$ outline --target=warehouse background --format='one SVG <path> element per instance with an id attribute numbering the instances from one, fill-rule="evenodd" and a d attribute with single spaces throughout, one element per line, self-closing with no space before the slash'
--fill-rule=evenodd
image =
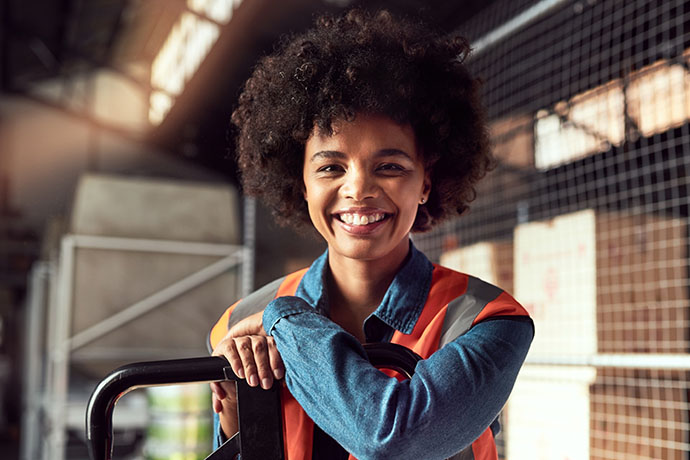
<path id="1" fill-rule="evenodd" d="M 85 459 L 83 424 L 84 399 L 107 370 L 125 362 L 202 354 L 204 329 L 227 304 L 249 289 L 306 264 L 323 248 L 318 240 L 274 227 L 266 210 L 239 194 L 226 123 L 240 87 L 258 56 L 267 51 L 281 34 L 306 28 L 318 12 L 339 10 L 358 3 L 345 0 L 248 0 L 32 1 L 4 0 L 0 14 L 0 457 L 30 459 Z M 538 332 L 504 415 L 499 450 L 506 459 L 687 459 L 690 448 L 688 232 L 690 144 L 690 6 L 682 0 L 646 1 L 598 0 L 378 1 L 361 5 L 422 17 L 446 31 L 459 31 L 469 37 L 475 51 L 468 64 L 484 81 L 484 93 L 498 167 L 481 183 L 470 213 L 414 240 L 434 260 L 493 282 L 512 293 L 531 311 Z M 123 458 L 169 458 L 185 449 L 201 459 L 208 440 L 205 395 L 179 389 L 178 394 L 135 393 L 124 398 L 116 418 L 116 452 Z M 193 447 L 174 441 L 193 437 Z"/>

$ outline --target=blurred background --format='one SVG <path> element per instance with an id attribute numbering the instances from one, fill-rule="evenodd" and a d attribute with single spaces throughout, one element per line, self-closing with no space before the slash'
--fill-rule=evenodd
<path id="1" fill-rule="evenodd" d="M 276 227 L 265 208 L 239 194 L 228 119 L 253 63 L 286 32 L 304 30 L 321 11 L 337 12 L 354 5 L 422 17 L 446 32 L 461 31 L 475 48 L 468 64 L 482 79 L 498 167 L 482 182 L 471 213 L 414 239 L 432 260 L 475 275 L 508 290 L 529 309 L 538 333 L 504 414 L 498 452 L 505 459 L 688 459 L 690 450 L 690 354 L 688 262 L 688 217 L 690 210 L 690 4 L 683 0 L 459 0 L 454 2 L 411 0 L 3 0 L 0 7 L 0 457 L 4 459 L 85 459 L 84 414 L 87 397 L 107 371 L 128 362 L 204 355 L 207 330 L 228 304 L 260 285 L 310 263 L 324 248 L 321 240 Z M 207 455 L 211 436 L 208 387 L 202 385 L 133 392 L 122 398 L 115 413 L 116 459 L 197 459 Z"/>

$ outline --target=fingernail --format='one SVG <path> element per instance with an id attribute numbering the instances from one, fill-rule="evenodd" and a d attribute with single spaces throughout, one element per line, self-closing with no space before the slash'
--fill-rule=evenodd
<path id="1" fill-rule="evenodd" d="M 275 369 L 273 372 L 276 379 L 282 379 L 284 376 L 284 371 L 281 369 Z"/>
<path id="2" fill-rule="evenodd" d="M 271 387 L 272 383 L 271 379 L 267 378 L 263 378 L 265 379 L 262 379 L 262 388 L 267 390 L 268 389 Z"/>
<path id="3" fill-rule="evenodd" d="M 236 374 L 237 376 L 238 377 L 242 379 L 245 378 L 244 368 L 240 368 Z"/>
<path id="4" fill-rule="evenodd" d="M 258 377 L 254 374 L 250 376 L 248 382 L 250 386 L 254 387 L 258 385 Z"/>

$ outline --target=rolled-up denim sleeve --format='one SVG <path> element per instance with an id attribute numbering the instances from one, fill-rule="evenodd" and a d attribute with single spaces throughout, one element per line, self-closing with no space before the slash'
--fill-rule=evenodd
<path id="1" fill-rule="evenodd" d="M 264 312 L 263 323 L 268 333 L 273 336 L 286 368 L 286 382 L 289 390 L 314 422 L 352 454 L 361 460 L 384 458 L 447 458 L 471 444 L 492 422 L 505 404 L 529 348 L 533 335 L 533 325 L 527 317 L 521 317 L 522 321 L 501 317 L 479 323 L 466 333 L 417 364 L 414 376 L 401 382 L 382 373 L 367 361 L 363 347 L 356 338 L 316 311 L 298 297 L 281 297 L 271 302 Z"/>

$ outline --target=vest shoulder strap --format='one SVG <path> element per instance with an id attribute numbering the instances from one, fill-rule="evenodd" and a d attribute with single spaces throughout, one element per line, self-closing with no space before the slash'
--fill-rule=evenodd
<path id="1" fill-rule="evenodd" d="M 214 349 L 230 328 L 243 319 L 262 310 L 274 299 L 279 296 L 288 295 L 294 295 L 298 285 L 307 269 L 303 269 L 289 275 L 279 278 L 255 291 L 249 295 L 230 306 L 212 328 L 208 336 L 207 345 L 210 353 Z"/>
<path id="2" fill-rule="evenodd" d="M 495 309 L 486 307 L 506 294 L 501 289 L 476 277 L 468 276 L 466 291 L 460 296 L 448 303 L 447 310 L 441 332 L 439 347 L 440 348 L 466 332 L 483 316 L 490 316 Z M 478 439 L 462 451 L 449 458 L 448 460 L 472 460 L 497 459 L 497 454 L 494 439 L 490 428 L 487 428 Z M 522 308 L 513 300 L 518 308 Z"/>
<path id="3" fill-rule="evenodd" d="M 450 302 L 449 302 L 441 333 L 439 348 L 450 342 L 466 332 L 472 325 L 475 319 L 489 303 L 497 298 L 503 291 L 496 287 L 477 278 L 472 276 L 468 276 L 468 282 L 466 292 Z"/>
<path id="4" fill-rule="evenodd" d="M 282 277 L 265 285 L 259 289 L 253 292 L 239 302 L 228 319 L 226 331 L 228 330 L 238 322 L 247 317 L 264 309 L 276 296 L 281 285 L 286 277 Z"/>
<path id="5" fill-rule="evenodd" d="M 527 315 L 526 311 L 513 299 L 501 289 L 474 276 L 468 276 L 467 289 L 463 294 L 448 303 L 447 311 L 442 328 L 439 348 L 465 333 L 479 320 L 491 316 L 496 316 L 500 314 Z M 502 308 L 497 309 L 492 306 L 499 299 L 513 305 L 507 310 L 501 301 Z"/>

